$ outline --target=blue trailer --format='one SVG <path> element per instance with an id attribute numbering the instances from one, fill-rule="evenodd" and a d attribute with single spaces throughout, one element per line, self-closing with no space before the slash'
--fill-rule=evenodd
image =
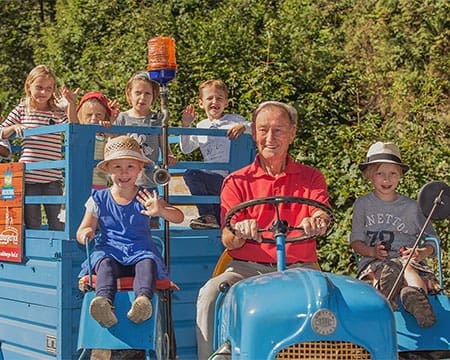
<path id="1" fill-rule="evenodd" d="M 399 311 L 392 314 L 386 301 L 370 286 L 353 278 L 310 270 L 282 271 L 245 280 L 225 291 L 218 304 L 216 342 L 218 347 L 229 343 L 230 359 L 288 359 L 318 358 L 314 349 L 321 346 L 332 353 L 328 359 L 395 359 L 399 351 L 450 350 L 448 323 L 449 303 L 444 293 L 434 299 L 440 308 L 438 327 L 429 329 L 429 336 L 437 339 L 431 348 L 421 339 L 422 333 L 411 322 L 410 315 Z M 95 136 L 96 132 L 104 131 L 103 127 L 66 124 L 27 130 L 24 135 L 58 132 L 63 136 L 64 160 L 27 164 L 24 169 L 62 168 L 64 172 L 65 195 L 61 196 L 24 196 L 24 203 L 59 203 L 65 205 L 65 231 L 24 230 L 23 260 L 19 263 L 0 261 L 0 360 L 43 359 L 77 360 L 83 352 L 78 338 L 88 325 L 82 315 L 83 296 L 78 287 L 78 275 L 81 263 L 86 257 L 85 249 L 77 244 L 75 234 L 84 212 L 84 204 L 91 191 Z M 173 279 L 182 289 L 171 293 L 170 314 L 174 322 L 178 359 L 196 359 L 195 324 L 196 310 L 195 306 L 198 290 L 212 274 L 223 251 L 219 230 L 193 230 L 186 226 L 178 226 L 161 223 L 161 229 L 152 231 L 170 255 L 170 271 Z M 189 168 L 226 169 L 232 171 L 250 163 L 256 154 L 251 136 L 244 135 L 232 142 L 230 162 L 220 164 L 184 161 L 169 169 L 174 177 Z M 166 303 L 155 304 L 155 314 L 145 328 L 149 333 L 149 357 L 161 359 L 169 355 L 164 349 L 167 345 Z M 171 203 L 179 205 L 203 202 L 219 202 L 219 197 L 198 197 L 185 194 L 167 194 Z M 225 130 L 174 128 L 168 128 L 169 139 L 176 139 L 181 134 L 197 134 L 225 136 Z M 160 134 L 162 129 L 139 127 L 111 127 L 107 132 Z M 346 343 L 345 358 L 333 349 L 341 343 Z M 270 302 L 270 306 L 260 306 L 261 295 Z M 128 304 L 131 300 L 125 293 L 119 301 Z M 154 301 L 164 300 L 164 293 Z M 92 335 L 91 339 L 96 339 L 101 335 Z"/>
<path id="2" fill-rule="evenodd" d="M 77 359 L 80 352 L 77 348 L 81 306 L 83 295 L 78 288 L 78 275 L 81 263 L 86 258 L 85 251 L 76 242 L 76 231 L 84 213 L 84 203 L 90 194 L 92 181 L 92 170 L 95 165 L 94 154 L 95 133 L 105 131 L 101 126 L 68 125 L 54 125 L 26 131 L 25 135 L 59 132 L 63 135 L 64 159 L 59 161 L 26 164 L 25 169 L 63 168 L 64 172 L 65 195 L 61 196 L 25 196 L 25 203 L 61 203 L 65 206 L 66 218 L 65 231 L 29 230 L 24 231 L 23 261 L 19 263 L 0 262 L 0 359 Z M 174 280 L 182 289 L 172 294 L 173 312 L 178 352 L 182 359 L 195 359 L 195 303 L 198 289 L 209 277 L 222 250 L 218 230 L 192 230 L 188 227 L 170 225 L 171 274 Z M 229 164 L 216 164 L 217 168 L 233 170 L 250 163 L 255 147 L 247 134 L 234 142 Z M 108 131 L 119 133 L 161 133 L 161 129 L 140 127 L 113 127 Z M 187 168 L 214 168 L 214 164 L 204 164 L 200 162 L 181 162 L 171 170 L 173 176 Z M 219 201 L 218 197 L 196 199 L 187 195 L 170 196 L 170 201 L 179 204 L 191 204 L 196 201 Z M 170 135 L 176 137 L 181 130 L 189 134 L 193 129 L 172 128 Z M 164 238 L 164 223 L 160 229 L 153 232 L 159 238 Z M 212 134 L 225 135 L 224 130 L 211 130 Z"/>

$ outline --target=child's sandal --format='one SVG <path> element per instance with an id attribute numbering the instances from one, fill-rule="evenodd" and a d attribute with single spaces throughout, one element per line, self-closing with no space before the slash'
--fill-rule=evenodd
<path id="1" fill-rule="evenodd" d="M 103 327 L 108 328 L 118 323 L 118 319 L 114 313 L 114 308 L 110 300 L 101 296 L 97 296 L 91 301 L 89 311 L 92 317 Z"/>
<path id="2" fill-rule="evenodd" d="M 152 305 L 151 301 L 148 297 L 144 295 L 140 295 L 133 301 L 132 306 L 127 315 L 128 319 L 135 323 L 141 323 L 147 320 L 151 317 L 152 313 Z"/>

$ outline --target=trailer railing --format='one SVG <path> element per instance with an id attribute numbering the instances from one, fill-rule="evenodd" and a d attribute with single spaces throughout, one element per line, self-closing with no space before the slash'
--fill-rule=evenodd
<path id="1" fill-rule="evenodd" d="M 77 280 L 81 262 L 85 259 L 84 250 L 76 241 L 76 232 L 84 213 L 84 205 L 91 192 L 92 182 L 92 171 L 99 160 L 94 160 L 95 133 L 105 132 L 105 128 L 95 125 L 62 124 L 24 130 L 24 136 L 51 133 L 62 133 L 63 160 L 25 163 L 25 171 L 39 169 L 63 169 L 65 194 L 58 196 L 32 196 L 25 194 L 24 204 L 62 204 L 65 208 L 65 229 L 61 231 L 49 231 L 45 225 L 39 230 L 25 229 L 24 234 L 24 260 L 20 263 L 0 262 L 0 360 L 33 359 L 76 359 L 78 355 L 76 350 L 81 301 Z M 170 224 L 171 272 L 172 279 L 182 288 L 173 294 L 173 316 L 179 359 L 196 359 L 195 330 L 195 306 L 198 290 L 211 275 L 222 250 L 219 230 L 193 230 L 186 226 Z M 232 141 L 229 163 L 206 163 L 202 161 L 181 161 L 168 170 L 174 177 L 179 176 L 187 169 L 218 169 L 232 171 L 247 165 L 254 158 L 255 148 L 250 135 L 243 135 Z M 177 142 L 179 136 L 192 134 L 226 136 L 226 130 L 168 127 L 169 143 Z M 189 194 L 169 194 L 169 201 L 176 205 L 194 205 L 198 203 L 219 203 L 219 196 L 193 196 Z M 106 131 L 113 134 L 137 133 L 161 135 L 161 128 L 124 126 L 113 126 Z M 163 236 L 163 228 L 154 230 L 156 236 Z"/>

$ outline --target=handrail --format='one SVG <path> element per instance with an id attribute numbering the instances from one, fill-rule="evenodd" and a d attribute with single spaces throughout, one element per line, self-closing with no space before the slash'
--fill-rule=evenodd
<path id="1" fill-rule="evenodd" d="M 436 256 L 438 265 L 439 283 L 440 289 L 443 290 L 444 288 L 443 270 L 442 265 L 441 249 L 439 241 L 437 238 L 429 236 L 428 236 L 422 241 L 425 242 L 429 241 L 434 243 L 436 251 Z"/>
<path id="2" fill-rule="evenodd" d="M 64 232 L 69 234 L 69 238 L 75 238 L 76 229 L 81 221 L 84 210 L 84 203 L 90 194 L 92 181 L 92 170 L 99 161 L 94 159 L 95 133 L 125 134 L 129 133 L 162 135 L 162 129 L 158 127 L 126 126 L 112 126 L 107 129 L 99 125 L 59 124 L 24 130 L 24 136 L 52 133 L 62 133 L 62 148 L 63 158 L 59 160 L 25 163 L 25 170 L 61 169 L 64 177 L 65 193 L 60 196 L 47 196 L 25 195 L 24 200 L 25 204 L 60 204 L 66 207 L 66 228 Z M 202 160 L 194 161 L 186 161 L 182 160 L 168 169 L 170 174 L 181 174 L 187 169 L 227 170 L 231 172 L 248 164 L 254 156 L 255 147 L 249 136 L 245 134 L 232 141 L 233 145 L 230 151 L 230 159 L 228 163 L 207 163 Z M 205 129 L 178 127 L 168 127 L 169 144 L 178 143 L 180 135 L 188 135 L 192 134 L 216 136 L 226 136 L 226 130 L 220 129 Z M 179 205 L 193 205 L 201 203 L 220 203 L 220 196 L 205 196 L 179 195 L 169 194 L 169 201 Z M 32 233 L 47 230 L 25 230 Z M 243 152 L 249 156 L 242 156 Z"/>

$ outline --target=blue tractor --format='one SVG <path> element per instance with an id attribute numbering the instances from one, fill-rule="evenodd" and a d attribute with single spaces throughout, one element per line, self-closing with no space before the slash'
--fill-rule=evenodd
<path id="1" fill-rule="evenodd" d="M 155 230 L 154 236 L 161 239 L 161 251 L 169 254 L 172 278 L 181 287 L 180 291 L 168 292 L 164 290 L 154 298 L 155 315 L 149 321 L 139 325 L 127 324 L 124 315 L 132 299 L 127 291 L 118 296 L 117 311 L 124 327 L 111 327 L 100 343 L 99 327 L 84 315 L 83 299 L 78 290 L 78 275 L 81 263 L 86 258 L 85 250 L 77 245 L 75 234 L 84 210 L 84 203 L 90 193 L 92 169 L 95 165 L 94 154 L 95 133 L 103 131 L 102 127 L 65 124 L 26 130 L 27 134 L 60 132 L 64 134 L 64 160 L 25 164 L 25 169 L 64 168 L 66 194 L 62 196 L 44 197 L 24 195 L 24 203 L 60 203 L 66 207 L 66 226 L 64 231 L 24 230 L 21 262 L 0 261 L 0 360 L 45 359 L 79 359 L 85 349 L 107 348 L 126 349 L 144 349 L 148 358 L 170 359 L 175 345 L 169 338 L 175 333 L 177 357 L 181 360 L 197 360 L 195 337 L 195 305 L 198 291 L 211 275 L 223 249 L 219 229 L 193 230 L 186 226 L 172 226 L 168 229 Z M 430 329 L 418 328 L 413 317 L 400 306 L 398 311 L 392 312 L 386 300 L 371 286 L 352 277 L 305 269 L 284 270 L 284 242 L 291 225 L 281 221 L 273 226 L 279 250 L 279 271 L 247 279 L 229 287 L 223 284 L 223 292 L 217 302 L 215 335 L 216 351 L 215 359 L 402 359 L 450 359 L 450 305 L 448 296 L 442 291 L 429 297 L 438 320 Z M 232 143 L 230 163 L 181 162 L 168 170 L 174 178 L 188 168 L 198 168 L 236 170 L 253 160 L 254 145 L 247 134 Z M 449 189 L 441 183 L 434 183 L 421 191 L 419 202 L 431 220 L 449 217 Z M 227 226 L 232 226 L 231 218 L 245 207 L 267 200 L 276 206 L 283 202 L 305 201 L 297 198 L 268 198 L 242 204 L 228 214 Z M 168 129 L 170 136 L 195 133 L 226 137 L 225 130 L 188 129 L 175 127 Z M 189 195 L 169 194 L 169 202 L 181 205 L 205 201 L 218 202 L 218 198 L 201 198 Z M 108 131 L 118 133 L 161 133 L 161 129 L 138 127 L 111 127 Z M 440 281 L 443 288 L 442 269 L 438 252 Z M 10 200 L 1 200 L 7 207 Z M 304 241 L 300 238 L 288 240 Z"/>
<path id="2" fill-rule="evenodd" d="M 230 286 L 225 283 L 221 284 L 221 294 L 216 302 L 215 352 L 211 359 L 266 359 L 341 359 L 450 359 L 450 307 L 449 298 L 443 290 L 429 297 L 438 320 L 432 328 L 419 328 L 414 318 L 400 306 L 398 311 L 392 312 L 385 298 L 370 285 L 350 277 L 307 269 L 285 269 L 284 248 L 285 241 L 302 241 L 306 238 L 287 239 L 287 233 L 295 229 L 279 218 L 272 227 L 277 247 L 278 271 L 249 278 Z M 429 220 L 448 217 L 450 213 L 449 206 L 450 189 L 445 183 L 433 182 L 424 187 L 420 192 L 419 201 Z M 324 206 L 306 199 L 285 197 L 272 197 L 252 200 L 238 206 L 227 213 L 226 226 L 233 232 L 233 216 L 240 211 L 261 204 L 273 204 L 276 208 L 279 204 L 296 202 L 315 206 L 328 211 Z M 441 257 L 438 251 L 440 283 L 443 289 Z M 436 205 L 431 209 L 430 202 Z"/>

